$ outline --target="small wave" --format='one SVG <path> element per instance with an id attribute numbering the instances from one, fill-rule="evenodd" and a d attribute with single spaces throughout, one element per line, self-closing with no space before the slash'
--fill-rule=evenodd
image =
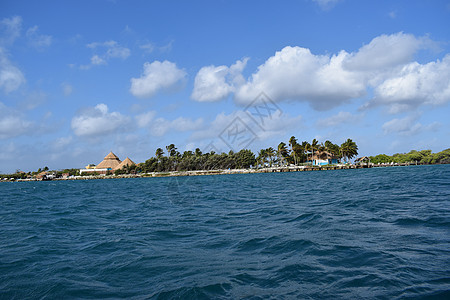
<path id="1" fill-rule="evenodd" d="M 227 283 L 216 283 L 202 286 L 186 287 L 182 287 L 167 291 L 162 291 L 155 294 L 151 296 L 151 298 L 164 299 L 229 299 L 230 297 L 229 292 L 231 288 L 231 284 Z"/>
<path id="2" fill-rule="evenodd" d="M 285 223 L 299 222 L 303 224 L 321 219 L 323 217 L 319 214 L 313 213 L 304 213 L 292 219 L 285 221 Z"/>

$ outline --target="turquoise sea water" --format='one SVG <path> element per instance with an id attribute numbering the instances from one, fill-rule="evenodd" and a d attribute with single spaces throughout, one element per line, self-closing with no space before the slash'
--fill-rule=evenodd
<path id="1" fill-rule="evenodd" d="M 376 298 L 381 299 L 412 298 L 450 299 L 450 165 L 289 173 L 204 176 L 196 177 L 6 183 L 0 183 L 0 298 L 33 299 L 102 298 L 221 299 L 240 298 L 257 299 L 324 298 L 343 299 Z"/>

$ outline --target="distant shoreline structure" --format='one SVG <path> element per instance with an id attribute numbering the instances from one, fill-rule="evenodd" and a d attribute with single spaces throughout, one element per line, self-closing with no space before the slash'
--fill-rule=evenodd
<path id="1" fill-rule="evenodd" d="M 106 179 L 133 178 L 150 178 L 173 177 L 202 176 L 218 175 L 241 174 L 251 174 L 274 173 L 299 172 L 318 171 L 347 170 L 375 168 L 396 167 L 419 166 L 440 165 L 442 164 L 406 163 L 367 164 L 348 164 L 329 166 L 300 166 L 278 167 L 271 167 L 255 169 L 241 169 L 219 170 L 205 170 L 183 171 L 157 172 L 134 174 L 109 175 L 103 174 L 84 176 L 72 176 L 64 178 L 54 178 L 45 180 L 39 179 L 29 179 L 5 180 L 6 181 L 24 182 L 35 181 L 46 181 L 53 180 L 57 181 L 66 180 L 83 180 Z"/>
<path id="2" fill-rule="evenodd" d="M 398 153 L 391 156 L 381 154 L 374 156 L 363 156 L 358 158 L 353 162 L 340 162 L 333 153 L 328 152 L 321 146 L 314 152 L 299 152 L 300 145 L 295 143 L 293 136 L 290 142 L 298 152 L 293 151 L 289 154 L 284 143 L 280 143 L 278 151 L 270 147 L 266 149 L 261 149 L 256 157 L 251 150 L 245 149 L 235 152 L 217 154 L 214 151 L 203 153 L 198 148 L 194 151 L 186 151 L 181 155 L 173 144 L 166 147 L 168 156 L 164 156 L 161 147 L 156 150 L 156 157 L 152 157 L 144 162 L 137 164 L 127 157 L 123 162 L 112 151 L 98 164 L 89 164 L 83 169 L 50 170 L 46 167 L 35 172 L 25 172 L 18 170 L 13 174 L 0 174 L 0 181 L 38 181 L 76 179 L 125 178 L 195 176 L 205 175 L 240 174 L 309 171 L 350 169 L 418 165 L 450 164 L 450 148 L 434 154 L 431 150 L 412 150 L 408 153 Z M 327 142 L 328 148 L 333 149 L 339 146 Z"/>

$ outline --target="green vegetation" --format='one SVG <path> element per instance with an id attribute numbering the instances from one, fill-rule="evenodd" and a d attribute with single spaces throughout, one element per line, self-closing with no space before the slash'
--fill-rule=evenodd
<path id="1" fill-rule="evenodd" d="M 18 169 L 15 173 L 11 174 L 0 174 L 0 180 L 7 179 L 11 179 L 15 180 L 20 179 L 24 179 L 31 175 L 31 173 L 26 173 L 19 170 Z"/>
<path id="2" fill-rule="evenodd" d="M 61 171 L 57 171 L 56 174 L 57 177 L 62 177 L 63 174 L 69 174 L 69 176 L 76 176 L 80 175 L 79 169 L 75 169 L 71 168 L 73 169 L 65 169 Z"/>
<path id="3" fill-rule="evenodd" d="M 286 143 L 281 142 L 276 149 L 271 147 L 258 151 L 257 156 L 250 150 L 244 149 L 236 153 L 232 151 L 228 153 L 216 153 L 212 151 L 208 153 L 204 153 L 198 148 L 194 151 L 186 151 L 181 154 L 177 149 L 175 145 L 171 144 L 165 147 L 167 156 L 162 148 L 158 148 L 155 153 L 155 157 L 152 157 L 129 170 L 117 170 L 114 174 L 128 174 L 131 172 L 139 173 L 180 171 L 234 169 L 238 169 L 254 167 L 267 167 L 292 165 L 311 164 L 311 160 L 315 153 L 319 152 L 324 153 L 328 156 L 333 156 L 340 159 L 343 158 L 347 161 L 357 155 L 358 146 L 349 138 L 340 146 L 329 141 L 320 144 L 315 138 L 311 143 L 304 141 L 300 144 L 293 135 L 289 140 L 289 149 Z"/>
<path id="4" fill-rule="evenodd" d="M 166 145 L 167 157 L 161 147 L 156 150 L 155 155 L 144 162 L 136 165 L 125 166 L 121 169 L 115 171 L 114 175 L 160 172 L 159 176 L 167 176 L 172 171 L 186 171 L 203 170 L 208 171 L 230 169 L 239 169 L 294 165 L 310 165 L 315 153 L 319 152 L 322 156 L 337 158 L 340 162 L 341 158 L 346 162 L 358 155 L 358 145 L 349 138 L 339 146 L 327 140 L 322 144 L 314 138 L 311 143 L 304 141 L 300 144 L 293 135 L 287 143 L 281 142 L 276 149 L 271 147 L 258 151 L 257 156 L 250 150 L 244 149 L 236 153 L 232 152 L 218 154 L 213 151 L 204 153 L 198 148 L 193 151 L 185 151 L 181 154 L 174 144 Z M 398 153 L 391 156 L 384 154 L 369 157 L 371 163 L 389 163 L 446 164 L 450 163 L 450 148 L 434 154 L 431 150 L 423 150 L 419 151 L 413 150 L 408 153 Z M 34 178 L 40 173 L 45 171 L 53 174 L 57 178 L 62 177 L 62 173 L 71 176 L 76 176 L 80 175 L 79 169 L 67 169 L 60 171 L 49 171 L 48 166 L 33 172 L 23 172 L 19 170 L 12 174 L 0 174 L 0 181 L 5 179 L 12 180 Z M 81 174 L 85 176 L 99 175 L 95 172 Z M 109 171 L 107 175 L 113 175 Z"/>
<path id="5" fill-rule="evenodd" d="M 375 164 L 382 163 L 392 163 L 390 162 L 399 163 L 410 163 L 431 164 L 445 164 L 450 163 L 450 148 L 433 154 L 431 150 L 423 150 L 419 151 L 413 150 L 408 153 L 399 153 L 389 156 L 385 154 L 381 154 L 374 156 L 370 156 L 370 162 Z"/>
<path id="6" fill-rule="evenodd" d="M 182 154 L 178 151 L 174 144 L 167 146 L 168 156 L 164 156 L 164 152 L 159 147 L 156 152 L 156 157 L 152 157 L 144 162 L 137 165 L 134 172 L 142 172 L 146 173 L 151 172 L 189 171 L 194 170 L 210 170 L 225 169 L 248 168 L 251 166 L 255 166 L 256 162 L 255 156 L 251 150 L 244 149 L 236 153 L 230 151 L 228 154 L 224 153 L 218 154 L 213 151 L 203 154 L 198 147 L 194 152 L 190 151 L 186 151 Z"/>

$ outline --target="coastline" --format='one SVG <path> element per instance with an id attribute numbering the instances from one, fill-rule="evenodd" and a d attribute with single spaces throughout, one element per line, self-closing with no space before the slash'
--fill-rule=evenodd
<path id="1" fill-rule="evenodd" d="M 395 167 L 425 165 L 430 165 L 428 164 L 401 163 L 387 164 L 355 164 L 315 166 L 297 166 L 275 167 L 270 167 L 255 169 L 241 169 L 219 170 L 204 170 L 182 171 L 157 172 L 134 174 L 110 175 L 75 176 L 64 178 L 56 178 L 44 180 L 34 178 L 28 179 L 4 180 L 1 182 L 17 182 L 40 181 L 80 180 L 108 179 L 127 178 L 146 178 L 169 177 L 201 176 L 235 174 L 247 174 L 270 173 L 295 172 L 314 171 L 346 170 L 351 169 L 379 168 L 388 167 Z"/>

